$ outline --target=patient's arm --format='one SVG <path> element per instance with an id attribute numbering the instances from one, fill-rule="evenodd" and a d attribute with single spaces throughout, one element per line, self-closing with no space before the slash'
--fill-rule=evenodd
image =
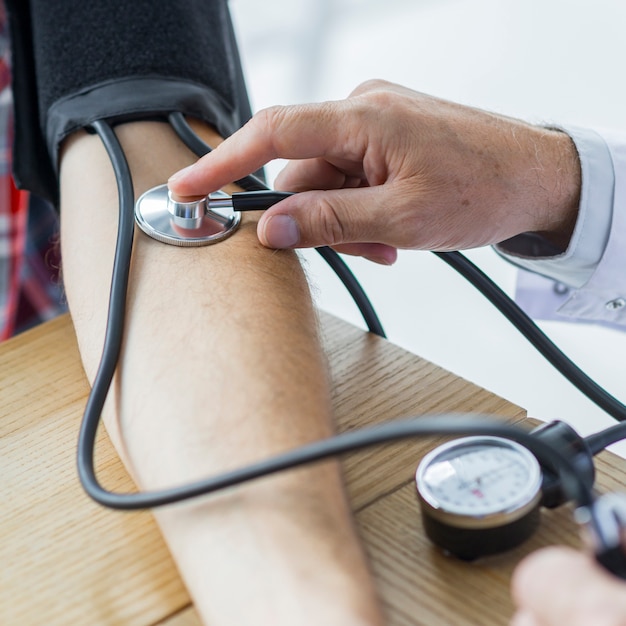
<path id="1" fill-rule="evenodd" d="M 107 428 L 141 489 L 171 486 L 216 473 L 332 433 L 328 384 L 307 285 L 297 260 L 290 252 L 272 252 L 257 244 L 254 219 L 247 216 L 236 235 L 217 245 L 198 248 L 179 248 L 158 243 L 140 233 L 136 235 L 123 355 L 105 417 Z M 198 610 L 207 624 L 340 625 L 381 623 L 377 600 L 352 523 L 337 462 L 330 462 L 261 480 L 214 496 L 154 511 Z M 117 215 L 117 189 L 108 158 L 97 136 L 78 133 L 65 142 L 61 171 L 62 241 L 65 286 L 88 378 L 93 379 L 102 344 Z M 132 169 L 136 195 L 167 180 L 170 174 L 195 160 L 166 124 L 141 121 L 116 128 Z M 215 137 L 205 128 L 205 140 L 215 143 Z"/>

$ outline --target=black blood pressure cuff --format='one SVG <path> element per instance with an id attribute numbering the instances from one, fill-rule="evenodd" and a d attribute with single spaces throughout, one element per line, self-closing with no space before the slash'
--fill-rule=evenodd
<path id="1" fill-rule="evenodd" d="M 224 136 L 230 135 L 250 117 L 250 109 L 243 79 L 238 51 L 226 0 L 7 0 L 12 48 L 13 93 L 15 106 L 14 173 L 16 184 L 58 204 L 57 156 L 60 143 L 66 136 L 98 119 L 108 119 L 114 122 L 164 118 L 168 113 L 179 112 L 202 119 L 212 125 Z"/>

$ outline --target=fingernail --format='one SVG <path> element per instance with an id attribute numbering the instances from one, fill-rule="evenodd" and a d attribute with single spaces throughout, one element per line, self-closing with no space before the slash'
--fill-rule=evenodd
<path id="1" fill-rule="evenodd" d="M 184 177 L 190 170 L 194 168 L 195 164 L 192 164 L 176 172 L 171 176 L 169 177 L 168 182 L 178 180 Z"/>
<path id="2" fill-rule="evenodd" d="M 299 243 L 300 237 L 299 229 L 295 220 L 287 215 L 275 215 L 269 217 L 265 223 L 263 234 L 268 247 L 281 249 L 294 247 Z"/>

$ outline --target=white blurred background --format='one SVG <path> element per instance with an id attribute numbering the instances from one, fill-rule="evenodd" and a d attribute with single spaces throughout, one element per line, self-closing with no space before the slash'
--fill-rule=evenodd
<path id="1" fill-rule="evenodd" d="M 384 78 L 433 95 L 536 122 L 559 122 L 585 126 L 626 128 L 626 82 L 622 65 L 626 64 L 626 3 L 616 0 L 231 0 L 231 7 L 254 111 L 270 105 L 345 98 L 357 84 L 371 78 Z M 583 435 L 614 423 L 551 368 L 486 300 L 431 253 L 403 251 L 395 267 L 380 267 L 363 260 L 345 257 L 370 296 L 391 341 L 526 408 L 529 415 L 544 420 L 561 419 L 569 422 Z M 626 334 L 590 325 L 544 322 L 539 325 L 593 378 L 626 402 Z M 362 327 L 361 317 L 342 286 L 314 252 L 305 255 L 319 307 Z M 514 294 L 516 270 L 488 249 L 473 250 L 467 255 L 509 293 Z M 272 163 L 267 170 L 271 181 L 280 169 L 281 163 Z M 626 456 L 626 444 L 619 444 L 612 449 Z"/>

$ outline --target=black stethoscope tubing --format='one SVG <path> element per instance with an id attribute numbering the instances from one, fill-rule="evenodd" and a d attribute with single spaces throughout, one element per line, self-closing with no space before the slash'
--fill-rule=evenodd
<path id="1" fill-rule="evenodd" d="M 557 450 L 523 430 L 485 417 L 475 416 L 424 416 L 396 421 L 337 435 L 227 473 L 189 484 L 152 492 L 117 493 L 106 490 L 98 483 L 94 462 L 96 435 L 102 411 L 121 351 L 134 226 L 134 194 L 131 174 L 123 151 L 109 123 L 103 119 L 92 123 L 92 128 L 100 137 L 111 160 L 118 186 L 119 204 L 119 222 L 109 301 L 108 316 L 102 356 L 86 406 L 80 428 L 77 450 L 77 464 L 80 481 L 89 496 L 104 506 L 124 510 L 154 508 L 210 493 L 280 471 L 363 448 L 411 437 L 448 434 L 479 434 L 505 437 L 517 441 L 531 450 L 539 460 L 559 466 L 565 490 L 579 506 L 590 507 L 595 494 L 578 474 L 572 462 Z M 484 293 L 557 369 L 595 402 L 611 408 L 613 416 L 620 421 L 626 419 L 626 408 L 577 368 L 499 288 L 459 253 L 437 253 Z M 370 324 L 377 317 L 361 287 L 347 269 L 342 279 L 361 300 L 360 308 L 371 331 L 384 336 L 379 322 Z M 624 428 L 612 427 L 609 444 L 626 436 Z M 183 119 L 181 114 L 174 114 L 175 131 Z M 258 178 L 251 183 L 264 185 Z M 330 258 L 339 257 L 331 250 Z M 607 446 L 607 436 L 600 440 Z"/>

